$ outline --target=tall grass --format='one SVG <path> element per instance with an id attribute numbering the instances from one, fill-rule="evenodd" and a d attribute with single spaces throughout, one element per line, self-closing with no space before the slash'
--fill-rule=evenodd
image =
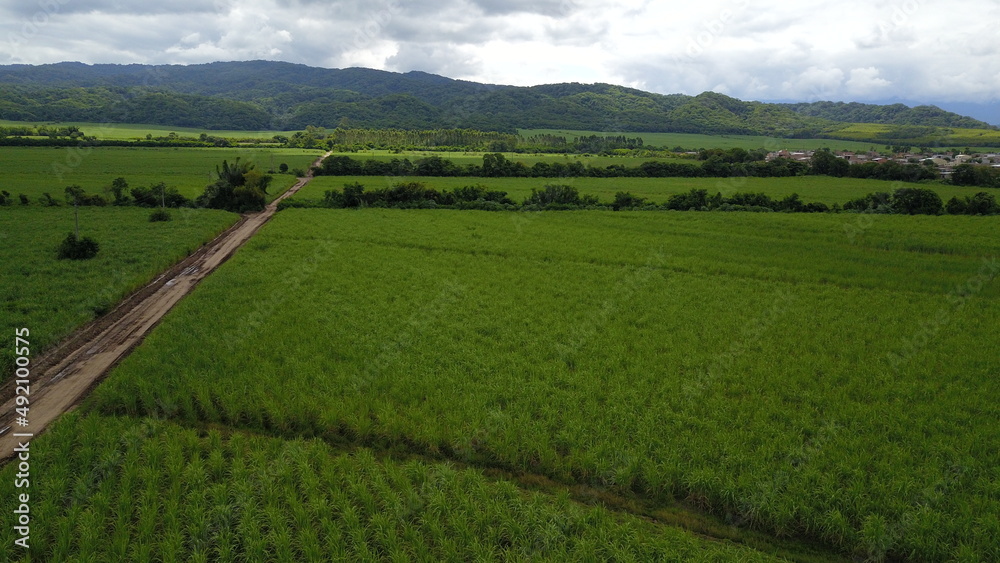
<path id="1" fill-rule="evenodd" d="M 279 217 L 177 309 L 93 396 L 91 406 L 106 414 L 154 414 L 138 395 L 181 406 L 170 415 L 200 425 L 212 404 L 224 424 L 287 437 L 310 435 L 341 443 L 414 452 L 631 494 L 656 503 L 682 502 L 777 536 L 812 537 L 863 557 L 950 558 L 963 549 L 985 559 L 996 558 L 996 523 L 1000 508 L 992 487 L 998 460 L 997 393 L 991 374 L 1000 369 L 1000 354 L 992 353 L 1000 302 L 1000 284 L 986 280 L 956 307 L 956 287 L 973 287 L 985 256 L 1000 256 L 993 219 L 971 217 L 880 217 L 845 232 L 845 216 L 604 213 L 493 214 L 489 213 L 295 210 Z M 394 539 L 368 530 L 334 542 L 356 556 Z M 354 511 L 370 511 L 379 505 L 362 480 L 346 483 Z M 445 515 L 459 509 L 452 500 L 430 493 L 424 510 Z M 434 540 L 432 549 L 458 549 L 445 539 Z M 913 251 L 914 245 L 947 248 L 948 252 Z M 432 527 L 429 538 L 454 537 Z"/>
<path id="2" fill-rule="evenodd" d="M 46 524 L 32 529 L 30 552 L 9 546 L 0 552 L 2 561 L 125 560 L 162 561 L 430 560 L 523 559 L 547 561 L 571 561 L 585 549 L 601 559 L 660 560 L 774 561 L 778 560 L 725 542 L 713 542 L 633 517 L 611 517 L 606 509 L 559 502 L 541 493 L 526 494 L 506 483 L 490 481 L 474 470 L 457 470 L 443 463 L 378 461 L 367 449 L 344 455 L 320 441 L 291 441 L 235 434 L 222 438 L 161 421 L 103 417 L 70 413 L 33 444 L 33 474 L 40 476 L 32 487 L 33 521 Z M 0 507 L 7 513 L 14 509 L 14 465 L 0 470 Z M 41 501 L 69 495 L 74 485 L 45 478 L 58 472 L 71 473 L 75 481 L 94 485 L 79 489 L 71 504 Z M 136 495 L 119 486 L 135 462 L 145 469 L 134 484 L 145 492 Z M 494 533 L 498 522 L 517 523 L 514 531 L 501 538 Z M 0 542 L 13 547 L 13 528 L 0 528 Z M 399 497 L 412 499 L 404 513 L 389 510 Z M 142 435 L 138 440 L 122 440 L 127 434 Z M 213 455 L 220 467 L 208 469 Z M 41 452 L 66 451 L 65 457 Z M 604 543 L 603 538 L 616 538 L 615 544 Z"/>

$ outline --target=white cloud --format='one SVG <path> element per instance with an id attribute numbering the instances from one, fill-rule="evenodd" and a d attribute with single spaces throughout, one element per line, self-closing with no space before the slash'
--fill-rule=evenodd
<path id="1" fill-rule="evenodd" d="M 876 68 L 872 67 L 851 69 L 850 77 L 845 84 L 847 91 L 855 96 L 862 97 L 873 97 L 884 96 L 892 93 L 888 90 L 892 83 L 880 77 L 880 71 Z"/>
<path id="2" fill-rule="evenodd" d="M 33 1 L 0 7 L 0 63 L 93 62 L 191 63 L 262 58 L 323 66 L 362 66 L 401 71 L 418 69 L 458 78 L 505 84 L 536 84 L 568 81 L 621 83 L 663 92 L 696 94 L 709 88 L 746 99 L 909 99 L 982 102 L 995 99 L 1000 89 L 1000 7 L 988 0 L 966 0 L 960 10 L 943 8 L 924 0 L 899 0 L 886 4 L 847 0 L 765 5 L 747 0 L 710 0 L 682 4 L 636 0 L 393 0 L 231 0 L 125 3 L 118 0 L 52 0 L 49 12 Z"/>

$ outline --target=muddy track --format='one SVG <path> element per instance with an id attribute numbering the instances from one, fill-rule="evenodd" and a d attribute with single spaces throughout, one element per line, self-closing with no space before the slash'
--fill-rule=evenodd
<path id="1" fill-rule="evenodd" d="M 280 201 L 294 194 L 312 179 L 311 172 L 259 213 L 245 215 L 236 224 L 140 289 L 126 297 L 114 310 L 79 329 L 54 348 L 34 360 L 31 365 L 29 426 L 16 425 L 15 382 L 13 378 L 0 388 L 0 461 L 10 458 L 18 442 L 27 440 L 14 434 L 29 434 L 36 438 L 58 416 L 74 407 L 103 379 L 111 369 L 135 348 L 173 306 L 194 289 L 196 285 L 230 257 L 260 229 L 274 214 Z"/>

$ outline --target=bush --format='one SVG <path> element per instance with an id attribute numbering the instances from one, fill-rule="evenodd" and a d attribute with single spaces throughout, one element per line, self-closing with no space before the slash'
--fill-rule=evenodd
<path id="1" fill-rule="evenodd" d="M 646 203 L 646 198 L 637 197 L 628 192 L 617 192 L 613 203 L 612 204 L 612 208 L 616 211 L 624 209 L 630 209 L 642 207 Z"/>
<path id="2" fill-rule="evenodd" d="M 150 214 L 149 218 L 149 222 L 164 222 L 172 220 L 171 214 L 167 210 L 163 209 L 157 209 Z"/>
<path id="3" fill-rule="evenodd" d="M 163 183 L 159 183 L 147 188 L 139 186 L 130 189 L 130 191 L 136 205 L 142 207 L 159 207 L 164 204 L 168 207 L 188 207 L 192 205 L 191 200 L 179 193 L 177 189 L 173 187 L 166 187 Z"/>
<path id="4" fill-rule="evenodd" d="M 693 209 L 700 209 L 708 206 L 709 195 L 706 189 L 691 189 L 688 193 L 680 194 L 674 194 L 668 197 L 666 204 L 666 208 L 670 210 L 686 211 Z"/>
<path id="5" fill-rule="evenodd" d="M 13 201 L 12 196 L 9 192 L 5 191 L 0 191 L 0 206 L 4 206 L 11 205 Z"/>
<path id="6" fill-rule="evenodd" d="M 968 206 L 966 199 L 961 199 L 956 196 L 948 201 L 945 207 L 946 213 L 953 215 L 961 215 L 966 214 Z"/>
<path id="7" fill-rule="evenodd" d="M 58 201 L 53 198 L 49 193 L 46 192 L 42 194 L 39 200 L 44 206 L 53 207 L 60 205 Z"/>
<path id="8" fill-rule="evenodd" d="M 74 233 L 69 233 L 60 245 L 58 251 L 58 259 L 65 259 L 83 260 L 93 258 L 99 252 L 99 244 L 93 239 L 89 237 L 83 237 L 78 239 Z"/>
<path id="9" fill-rule="evenodd" d="M 596 197 L 592 196 L 580 196 L 577 188 L 567 185 L 558 185 L 550 184 L 545 186 L 540 191 L 533 188 L 531 195 L 525 200 L 524 205 L 535 205 L 548 206 L 555 208 L 554 206 L 565 206 L 596 205 L 598 202 Z"/>
<path id="10" fill-rule="evenodd" d="M 990 215 L 1000 213 L 1000 207 L 996 201 L 995 197 L 991 194 L 986 192 L 980 192 L 967 199 L 967 207 L 966 212 L 971 215 Z"/>
<path id="11" fill-rule="evenodd" d="M 19 197 L 21 205 L 27 205 L 31 202 L 28 196 L 22 193 L 23 194 L 19 194 Z"/>
<path id="12" fill-rule="evenodd" d="M 892 198 L 892 205 L 898 212 L 913 215 L 917 214 L 936 215 L 943 213 L 944 205 L 940 197 L 935 191 L 925 188 L 900 188 L 894 191 Z"/>
<path id="13" fill-rule="evenodd" d="M 869 212 L 887 212 L 891 209 L 890 202 L 892 196 L 886 192 L 874 192 L 863 197 L 846 202 L 843 206 L 843 209 L 848 211 Z"/>
<path id="14" fill-rule="evenodd" d="M 949 200 L 945 208 L 948 213 L 954 215 L 992 215 L 1000 213 L 1000 206 L 993 195 L 986 192 L 980 192 L 970 197 L 968 196 L 960 199 L 956 196 Z"/>

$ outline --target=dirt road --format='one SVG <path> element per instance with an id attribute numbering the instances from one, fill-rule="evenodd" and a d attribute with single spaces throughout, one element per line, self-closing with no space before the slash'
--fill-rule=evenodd
<path id="1" fill-rule="evenodd" d="M 56 418 L 73 407 L 120 361 L 132 351 L 173 306 L 255 234 L 274 214 L 280 201 L 298 191 L 312 179 L 311 172 L 259 213 L 245 216 L 239 222 L 146 286 L 129 296 L 110 313 L 78 330 L 58 346 L 33 362 L 30 383 L 28 427 L 16 424 L 15 381 L 8 382 L 0 392 L 0 460 L 10 459 L 17 444 L 28 439 L 14 434 L 38 436 Z M 314 163 L 318 164 L 328 153 Z"/>

